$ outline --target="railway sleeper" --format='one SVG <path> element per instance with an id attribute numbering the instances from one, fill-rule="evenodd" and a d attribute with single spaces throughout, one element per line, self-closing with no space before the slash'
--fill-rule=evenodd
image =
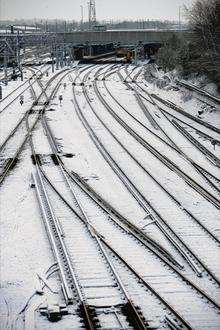
<path id="1" fill-rule="evenodd" d="M 67 158 L 71 158 L 75 156 L 75 154 L 71 153 L 65 153 L 61 155 Z"/>
<path id="2" fill-rule="evenodd" d="M 182 132 L 182 134 L 186 136 L 191 142 L 193 144 L 204 154 L 205 154 L 208 159 L 215 165 L 219 167 L 220 167 L 220 160 L 205 147 L 199 142 L 186 130 L 180 125 L 179 124 L 178 122 L 173 119 L 171 120 L 174 125 L 178 130 Z"/>
<path id="3" fill-rule="evenodd" d="M 28 115 L 33 114 L 34 114 L 38 113 L 42 111 L 41 107 L 40 109 L 31 109 L 28 111 Z"/>
<path id="4" fill-rule="evenodd" d="M 172 329 L 175 330 L 179 330 L 183 329 L 182 325 L 178 324 L 177 321 L 178 323 L 177 319 L 172 319 L 166 315 L 165 317 L 165 321 L 168 326 Z"/>
<path id="5" fill-rule="evenodd" d="M 111 214 L 117 218 L 137 235 L 138 235 L 140 239 L 142 239 L 146 241 L 149 241 L 149 237 L 146 236 L 139 228 L 135 226 L 126 219 L 119 214 L 116 210 L 112 208 L 112 206 L 97 194 L 78 174 L 72 171 L 73 176 L 74 176 L 81 186 L 84 186 L 86 190 L 90 192 L 95 198 L 99 203 L 99 206 L 101 203 L 101 207 L 104 207 L 111 217 L 110 213 Z M 184 267 L 175 261 L 173 257 L 162 248 L 162 254 L 164 254 L 166 258 L 167 258 L 174 264 L 182 269 Z M 153 241 L 149 242 L 158 249 L 158 245 L 157 244 L 155 245 Z"/>
<path id="6" fill-rule="evenodd" d="M 165 100 L 159 97 L 158 95 L 154 94 L 150 94 L 151 96 L 160 102 L 164 104 L 170 108 L 171 108 L 176 111 L 193 120 L 210 129 L 220 134 L 220 132 L 219 128 L 216 127 L 194 116 L 188 113 L 181 108 L 180 108 L 176 105 L 170 101 L 169 100 Z"/>
<path id="7" fill-rule="evenodd" d="M 16 157 L 14 158 L 9 158 L 4 160 L 3 165 L 1 164 L 0 168 L 3 168 L 3 170 L 1 174 L 0 175 L 1 177 L 5 172 L 9 172 L 8 171 L 13 169 L 16 165 L 18 162 L 18 158 Z"/>
<path id="8" fill-rule="evenodd" d="M 59 165 L 59 161 L 56 155 L 54 154 L 37 154 L 33 155 L 33 153 L 31 156 L 32 162 L 35 166 L 37 164 L 41 166 L 44 165 L 49 165 L 53 164 L 57 166 Z"/>
<path id="9" fill-rule="evenodd" d="M 56 155 L 55 154 L 51 154 L 50 156 L 54 164 L 57 166 L 59 165 L 59 161 Z"/>
<path id="10" fill-rule="evenodd" d="M 142 330 L 146 329 L 149 325 L 149 324 L 145 319 L 141 312 L 139 307 L 132 305 L 134 304 L 130 301 L 129 301 L 122 307 L 122 311 L 128 322 L 130 326 L 137 330 Z"/>
<path id="11" fill-rule="evenodd" d="M 41 166 L 42 164 L 41 158 L 39 154 L 34 154 L 36 155 L 32 154 L 31 157 L 33 165 L 36 165 L 37 164 Z"/>
<path id="12" fill-rule="evenodd" d="M 68 314 L 68 310 L 66 306 L 67 305 L 61 304 L 48 304 L 47 306 L 43 306 L 39 308 L 40 314 L 45 316 L 47 317 L 49 321 L 53 322 L 57 322 L 57 321 L 61 320 L 62 316 Z"/>
<path id="13" fill-rule="evenodd" d="M 78 309 L 78 313 L 82 320 L 81 322 L 84 323 L 86 329 L 91 330 L 101 328 L 101 326 L 99 322 L 95 308 L 92 306 L 87 305 L 82 302 L 79 307 Z"/>

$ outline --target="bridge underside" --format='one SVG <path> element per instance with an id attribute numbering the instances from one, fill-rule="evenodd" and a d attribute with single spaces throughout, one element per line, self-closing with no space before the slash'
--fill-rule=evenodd
<path id="1" fill-rule="evenodd" d="M 111 42 L 116 43 L 120 42 L 122 44 L 127 45 L 132 44 L 136 44 L 140 41 L 147 43 L 155 42 L 164 43 L 174 34 L 178 36 L 182 36 L 188 39 L 192 37 L 192 33 L 187 31 L 161 31 L 137 30 L 135 31 L 97 31 L 91 32 L 87 31 L 66 33 L 61 34 L 64 42 L 71 43 L 80 43 L 84 44 L 88 42 L 89 43 L 109 43 Z"/>

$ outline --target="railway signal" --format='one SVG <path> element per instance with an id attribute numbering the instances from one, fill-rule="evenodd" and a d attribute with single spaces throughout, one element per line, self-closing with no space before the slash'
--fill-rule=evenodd
<path id="1" fill-rule="evenodd" d="M 22 94 L 20 97 L 20 105 L 22 106 L 24 102 L 24 96 Z"/>
<path id="2" fill-rule="evenodd" d="M 63 98 L 62 94 L 61 96 L 60 94 L 59 97 L 60 105 L 61 105 Z"/>
<path id="3" fill-rule="evenodd" d="M 213 147 L 215 151 L 215 147 L 217 143 L 217 140 L 213 139 L 211 142 L 211 143 L 213 146 Z"/>

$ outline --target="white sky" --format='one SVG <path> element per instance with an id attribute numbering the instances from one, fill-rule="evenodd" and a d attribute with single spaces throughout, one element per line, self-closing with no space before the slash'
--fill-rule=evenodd
<path id="1" fill-rule="evenodd" d="M 160 19 L 172 19 L 177 20 L 178 16 L 179 6 L 185 5 L 190 6 L 194 0 L 96 0 L 97 19 L 135 19 L 139 18 Z M 31 18 L 54 18 L 72 20 L 70 19 L 79 20 L 80 18 L 80 5 L 83 5 L 85 18 L 87 18 L 88 13 L 87 8 L 87 4 L 88 0 L 0 0 L 0 19 Z"/>

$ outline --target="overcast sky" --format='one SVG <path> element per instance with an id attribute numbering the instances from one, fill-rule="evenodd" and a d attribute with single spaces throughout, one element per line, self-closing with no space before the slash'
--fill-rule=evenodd
<path id="1" fill-rule="evenodd" d="M 194 0 L 96 0 L 97 19 L 135 19 L 139 18 L 160 19 L 178 19 L 178 12 L 179 6 L 185 5 L 190 6 Z M 85 18 L 87 18 L 88 13 L 87 8 L 87 4 L 88 0 L 0 0 L 0 19 L 31 18 L 57 18 L 71 20 L 71 19 L 78 20 L 80 19 L 80 5 L 83 5 Z"/>

